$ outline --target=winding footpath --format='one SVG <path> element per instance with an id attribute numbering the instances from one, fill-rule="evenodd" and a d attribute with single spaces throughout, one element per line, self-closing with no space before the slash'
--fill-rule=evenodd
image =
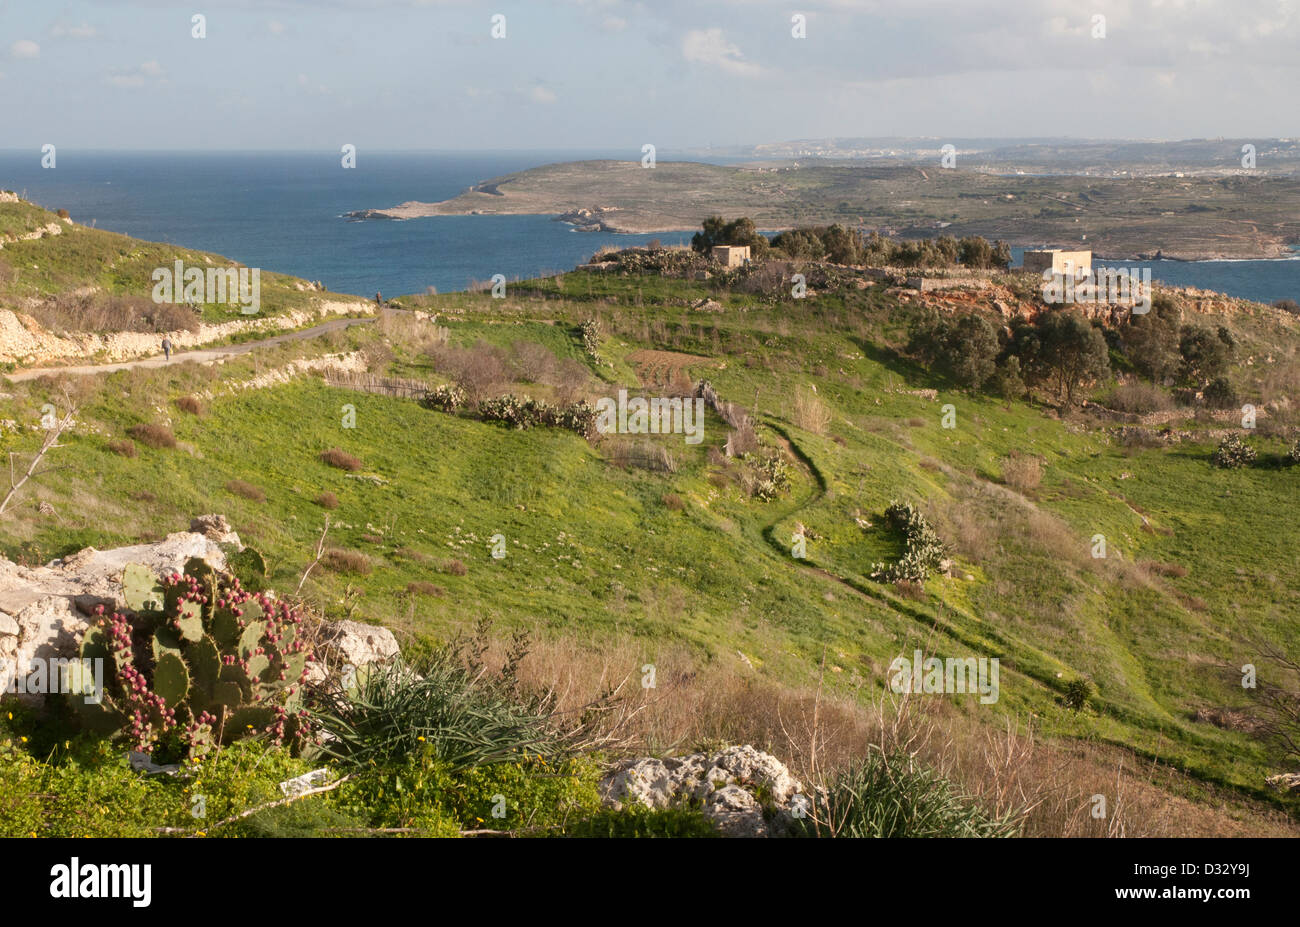
<path id="1" fill-rule="evenodd" d="M 206 363 L 249 353 L 255 350 L 288 342 L 313 338 L 331 332 L 345 329 L 354 325 L 376 322 L 376 317 L 348 317 L 329 320 L 309 328 L 288 332 L 262 339 L 213 348 L 203 348 L 174 354 L 170 360 L 158 355 L 128 361 L 91 365 L 32 368 L 4 374 L 10 382 L 19 382 L 52 375 L 86 375 L 146 367 L 161 367 L 177 363 Z"/>

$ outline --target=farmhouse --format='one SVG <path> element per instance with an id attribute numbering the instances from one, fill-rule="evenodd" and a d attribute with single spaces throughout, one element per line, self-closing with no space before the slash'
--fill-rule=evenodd
<path id="1" fill-rule="evenodd" d="M 1044 249 L 1024 251 L 1023 270 L 1038 274 L 1048 273 L 1055 275 L 1080 277 L 1090 275 L 1091 271 L 1092 254 L 1091 250 L 1069 251 L 1058 249 Z"/>
<path id="2" fill-rule="evenodd" d="M 750 246 L 717 245 L 712 247 L 711 256 L 728 268 L 741 266 L 750 261 Z"/>

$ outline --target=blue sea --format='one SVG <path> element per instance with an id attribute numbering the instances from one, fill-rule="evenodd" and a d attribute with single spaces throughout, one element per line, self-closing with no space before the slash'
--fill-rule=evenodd
<path id="1" fill-rule="evenodd" d="M 460 290 L 500 273 L 511 279 L 570 269 L 607 244 L 628 247 L 657 239 L 668 245 L 688 242 L 692 232 L 633 235 L 580 232 L 547 216 L 444 216 L 402 221 L 348 221 L 344 214 L 359 209 L 450 198 L 483 179 L 548 163 L 589 158 L 630 158 L 628 151 L 537 151 L 468 153 L 358 152 L 356 169 L 342 169 L 338 152 L 189 153 L 89 152 L 59 149 L 56 169 L 42 169 L 36 151 L 0 151 L 0 188 L 13 189 L 50 209 L 67 208 L 77 221 L 142 238 L 215 252 L 256 267 L 321 281 L 331 290 L 365 296 Z M 1263 302 L 1300 298 L 1300 256 L 1285 261 L 1101 262 L 1109 266 L 1150 266 L 1154 278 L 1175 285 L 1193 285 Z"/>

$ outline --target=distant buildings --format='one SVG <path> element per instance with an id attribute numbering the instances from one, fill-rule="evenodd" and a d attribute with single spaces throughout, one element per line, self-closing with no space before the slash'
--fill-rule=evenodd
<path id="1" fill-rule="evenodd" d="M 750 261 L 750 246 L 716 245 L 711 248 L 711 256 L 727 268 L 739 267 Z"/>
<path id="2" fill-rule="evenodd" d="M 1075 277 L 1087 276 L 1091 274 L 1092 264 L 1092 254 L 1091 250 L 1068 251 L 1057 249 L 1025 250 L 1023 261 L 1023 270 L 1041 275 L 1046 272 L 1056 275 Z"/>

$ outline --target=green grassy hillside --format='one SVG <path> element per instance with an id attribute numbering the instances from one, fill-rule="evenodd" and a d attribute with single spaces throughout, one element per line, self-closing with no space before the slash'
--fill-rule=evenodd
<path id="1" fill-rule="evenodd" d="M 1258 706 L 1240 684 L 1242 664 L 1265 664 L 1262 644 L 1294 653 L 1299 642 L 1300 470 L 1281 463 L 1288 444 L 1280 430 L 1254 437 L 1264 465 L 1238 471 L 1215 470 L 1209 420 L 1175 420 L 1192 439 L 1164 446 L 1128 447 L 1104 421 L 1042 405 L 970 395 L 918 368 L 897 351 L 913 308 L 877 289 L 839 291 L 775 305 L 699 282 L 576 274 L 518 286 L 505 301 L 464 293 L 402 300 L 437 315 L 422 322 L 411 316 L 203 369 L 134 370 L 71 385 L 81 424 L 56 453 L 62 468 L 40 478 L 0 523 L 0 545 L 11 558 L 36 562 L 89 545 L 103 548 L 184 529 L 193 514 L 221 511 L 267 558 L 273 588 L 296 589 L 328 519 L 327 556 L 307 578 L 303 591 L 324 614 L 383 621 L 415 641 L 442 641 L 481 618 L 584 644 L 634 641 L 637 666 L 684 648 L 703 666 L 750 661 L 761 675 L 783 685 L 806 686 L 823 675 L 832 690 L 867 704 L 885 695 L 891 660 L 919 648 L 941 657 L 998 657 L 1001 697 L 990 706 L 969 695 L 948 696 L 963 713 L 996 726 L 1010 718 L 1050 735 L 1118 746 L 1239 794 L 1282 803 L 1262 783 L 1280 761 L 1246 726 L 1210 722 Z M 787 461 L 791 485 L 768 502 L 753 495 L 754 465 L 721 454 L 729 426 L 709 412 L 699 446 L 672 435 L 645 438 L 671 453 L 672 473 L 626 466 L 623 435 L 584 439 L 559 429 L 514 430 L 396 398 L 327 385 L 314 377 L 247 391 L 226 387 L 302 356 L 364 350 L 372 372 L 445 384 L 505 358 L 492 394 L 613 396 L 621 386 L 658 396 L 669 376 L 710 381 L 722 396 L 754 412 L 760 445 Z M 872 580 L 872 563 L 896 560 L 903 550 L 882 512 L 895 499 L 917 503 L 952 551 L 953 569 L 915 589 Z M 25 384 L 0 403 L 0 417 L 19 424 L 5 436 L 6 450 L 30 451 L 42 402 L 65 403 L 59 383 Z M 1264 308 L 1234 322 L 1247 344 L 1285 333 L 1292 323 Z M 169 426 L 176 446 L 114 448 L 134 425 Z M 1087 679 L 1094 695 L 1080 713 L 1064 706 L 1066 686 Z M 360 459 L 354 472 L 327 465 L 320 456 L 335 447 Z M 601 329 L 597 358 L 585 351 L 580 324 L 593 318 Z M 705 296 L 720 300 L 725 311 L 703 314 L 688 307 Z M 175 400 L 206 392 L 200 414 L 182 411 Z M 1034 460 L 1038 479 L 1015 478 L 1017 461 Z M 790 552 L 800 525 L 807 540 L 804 559 Z M 826 412 L 824 425 L 806 413 L 810 402 Z M 1094 557 L 1095 535 L 1106 538 L 1106 557 Z M 505 557 L 491 556 L 496 535 L 504 539 Z M 1294 343 L 1273 348 L 1280 364 Z M 541 357 L 541 373 L 520 360 Z M 956 427 L 942 427 L 949 404 Z"/>

